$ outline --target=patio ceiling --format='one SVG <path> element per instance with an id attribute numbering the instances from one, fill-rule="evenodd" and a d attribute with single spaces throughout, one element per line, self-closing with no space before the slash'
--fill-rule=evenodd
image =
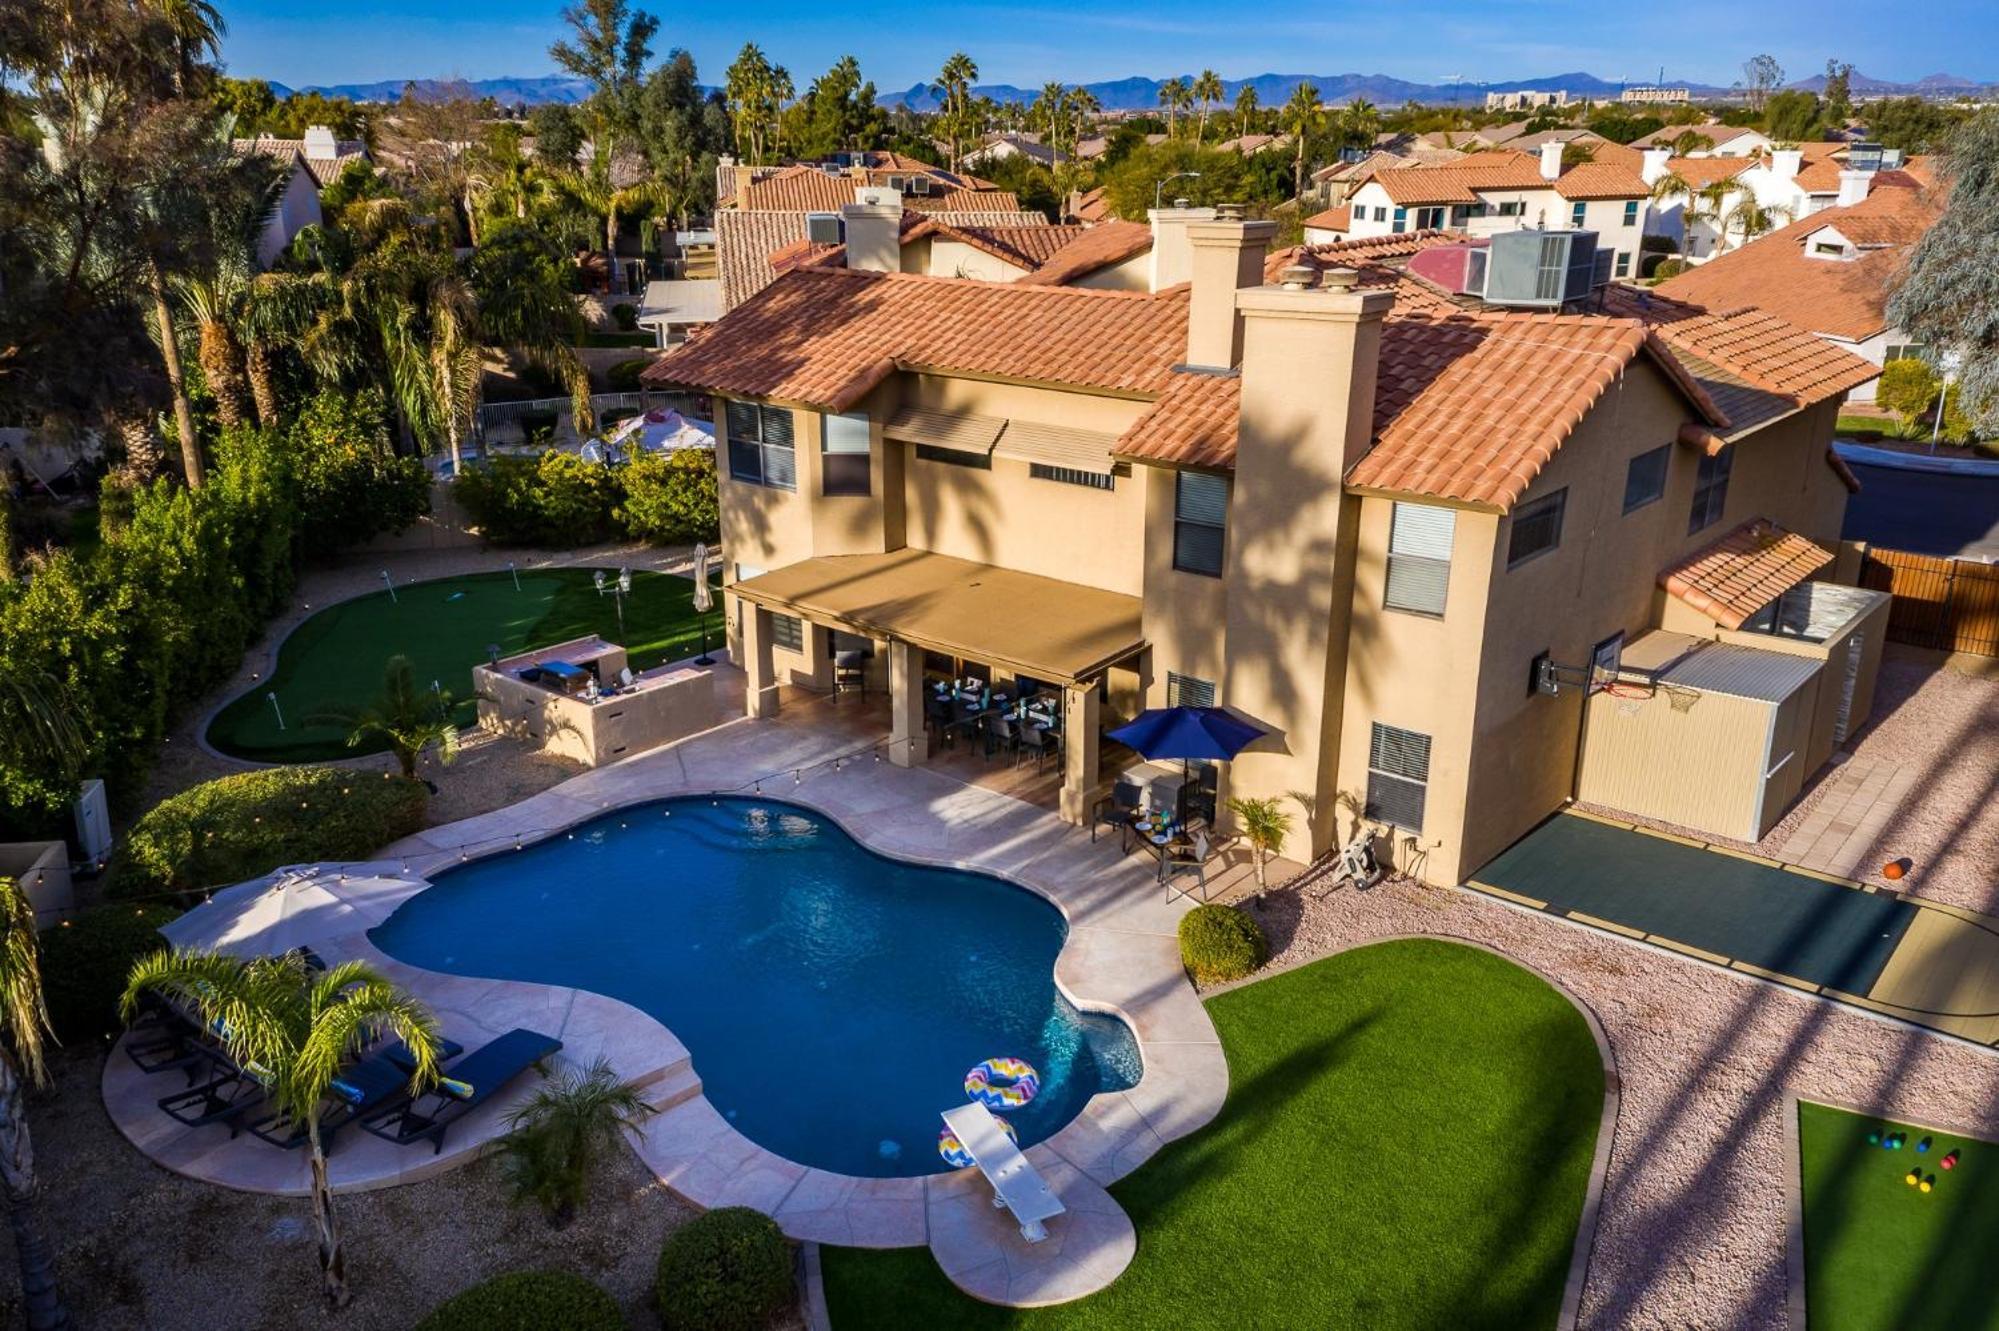
<path id="1" fill-rule="evenodd" d="M 916 549 L 885 553 L 815 557 L 731 585 L 727 590 L 767 608 L 869 636 L 902 640 L 923 648 L 983 662 L 1053 683 L 1078 683 L 1143 648 L 1140 598 Z"/>

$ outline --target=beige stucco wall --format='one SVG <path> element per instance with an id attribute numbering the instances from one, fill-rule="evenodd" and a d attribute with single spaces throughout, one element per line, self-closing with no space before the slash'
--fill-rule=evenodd
<path id="1" fill-rule="evenodd" d="M 1025 274 L 1027 270 L 960 241 L 939 237 L 928 241 L 929 251 L 922 270 L 933 276 L 966 278 L 991 281 L 1010 282 Z"/>
<path id="2" fill-rule="evenodd" d="M 1664 691 L 1649 698 L 1620 698 L 1606 692 L 1589 697 L 1590 738 L 1579 782 L 1580 797 L 1586 801 L 1723 837 L 1753 841 L 1763 805 L 1759 801 L 1762 773 L 1778 708 L 1773 704 L 1713 693 L 1703 694 L 1687 711 L 1677 711 Z M 1800 766 L 1794 758 L 1780 778 Z"/>
<path id="3" fill-rule="evenodd" d="M 1144 291 L 1149 289 L 1151 268 L 1149 251 L 1143 251 L 1131 258 L 1096 270 L 1068 284 L 1072 286 L 1103 290 Z"/>

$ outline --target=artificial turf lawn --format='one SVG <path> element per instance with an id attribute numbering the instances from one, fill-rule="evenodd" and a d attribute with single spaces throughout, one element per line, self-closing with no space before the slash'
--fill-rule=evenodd
<path id="1" fill-rule="evenodd" d="M 1922 1331 L 1926 1328 L 1999 1331 L 1999 1299 L 1992 1282 L 1999 1269 L 1999 1145 L 1805 1102 L 1798 1103 L 1807 1309 L 1811 1331 Z M 1907 1133 L 1907 1143 L 1896 1151 L 1867 1143 L 1868 1132 Z M 1936 1181 L 1927 1195 L 1903 1180 L 1916 1167 Z M 1955 1169 L 1943 1170 L 1940 1159 L 1953 1148 L 1961 1154 Z M 1915 1149 L 1927 1136 L 1932 1144 L 1926 1153 Z"/>
<path id="2" fill-rule="evenodd" d="M 1110 1190 L 1137 1225 L 1137 1257 L 1108 1290 L 1074 1303 L 1038 1310 L 998 1309 L 957 1294 L 926 1249 L 822 1249 L 826 1293 L 835 1327 L 1216 1328 L 1520 1328 L 1553 1326 L 1559 1312 L 1596 1139 L 1604 1088 L 1601 1058 L 1584 1019 L 1568 1000 L 1532 973 L 1485 951 L 1437 939 L 1391 941 L 1344 953 L 1214 997 L 1207 1004 L 1230 1063 L 1229 1100 L 1215 1124 L 1167 1148 Z"/>
<path id="3" fill-rule="evenodd" d="M 634 671 L 697 654 L 701 630 L 692 608 L 693 581 L 669 574 L 635 572 L 621 634 L 613 596 L 598 594 L 590 567 L 521 571 L 518 590 L 508 571 L 398 585 L 394 602 L 385 590 L 326 607 L 299 625 L 283 643 L 275 672 L 221 710 L 209 727 L 208 742 L 226 754 L 266 762 L 309 762 L 381 751 L 379 741 L 348 749 L 344 728 L 305 721 L 321 709 L 363 707 L 380 691 L 385 663 L 397 653 L 411 658 L 419 681 L 437 680 L 454 697 L 460 725 L 477 719 L 470 672 L 496 643 L 503 655 L 594 633 L 627 647 Z M 711 639 L 720 643 L 720 607 L 707 615 Z M 282 732 L 266 694 L 274 691 L 285 718 Z"/>

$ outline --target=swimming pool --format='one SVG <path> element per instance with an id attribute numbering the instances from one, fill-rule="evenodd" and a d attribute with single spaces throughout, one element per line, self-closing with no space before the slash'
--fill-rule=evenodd
<path id="1" fill-rule="evenodd" d="M 1136 1042 L 1121 1020 L 1078 1011 L 1056 989 L 1052 972 L 1067 926 L 1051 903 L 989 875 L 914 865 L 874 854 L 817 812 L 769 799 L 696 798 L 633 806 L 522 850 L 445 871 L 370 934 L 378 948 L 409 964 L 443 972 L 576 987 L 618 998 L 655 1016 L 687 1045 L 709 1101 L 752 1141 L 797 1163 L 855 1176 L 908 1177 L 944 1171 L 936 1146 L 942 1111 L 965 1103 L 964 1074 L 990 1056 L 1021 1056 L 1041 1073 L 1043 1088 L 1031 1103 L 1009 1114 L 1024 1146 L 1045 1138 L 1073 1119 L 1092 1094 L 1134 1085 L 1140 1071 Z"/>

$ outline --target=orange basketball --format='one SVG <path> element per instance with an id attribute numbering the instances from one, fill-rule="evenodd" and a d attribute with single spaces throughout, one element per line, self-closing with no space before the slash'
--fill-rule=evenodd
<path id="1" fill-rule="evenodd" d="M 1899 880 L 1903 878 L 1906 872 L 1904 864 L 1898 860 L 1885 865 L 1882 870 L 1883 877 L 1891 881 Z"/>

